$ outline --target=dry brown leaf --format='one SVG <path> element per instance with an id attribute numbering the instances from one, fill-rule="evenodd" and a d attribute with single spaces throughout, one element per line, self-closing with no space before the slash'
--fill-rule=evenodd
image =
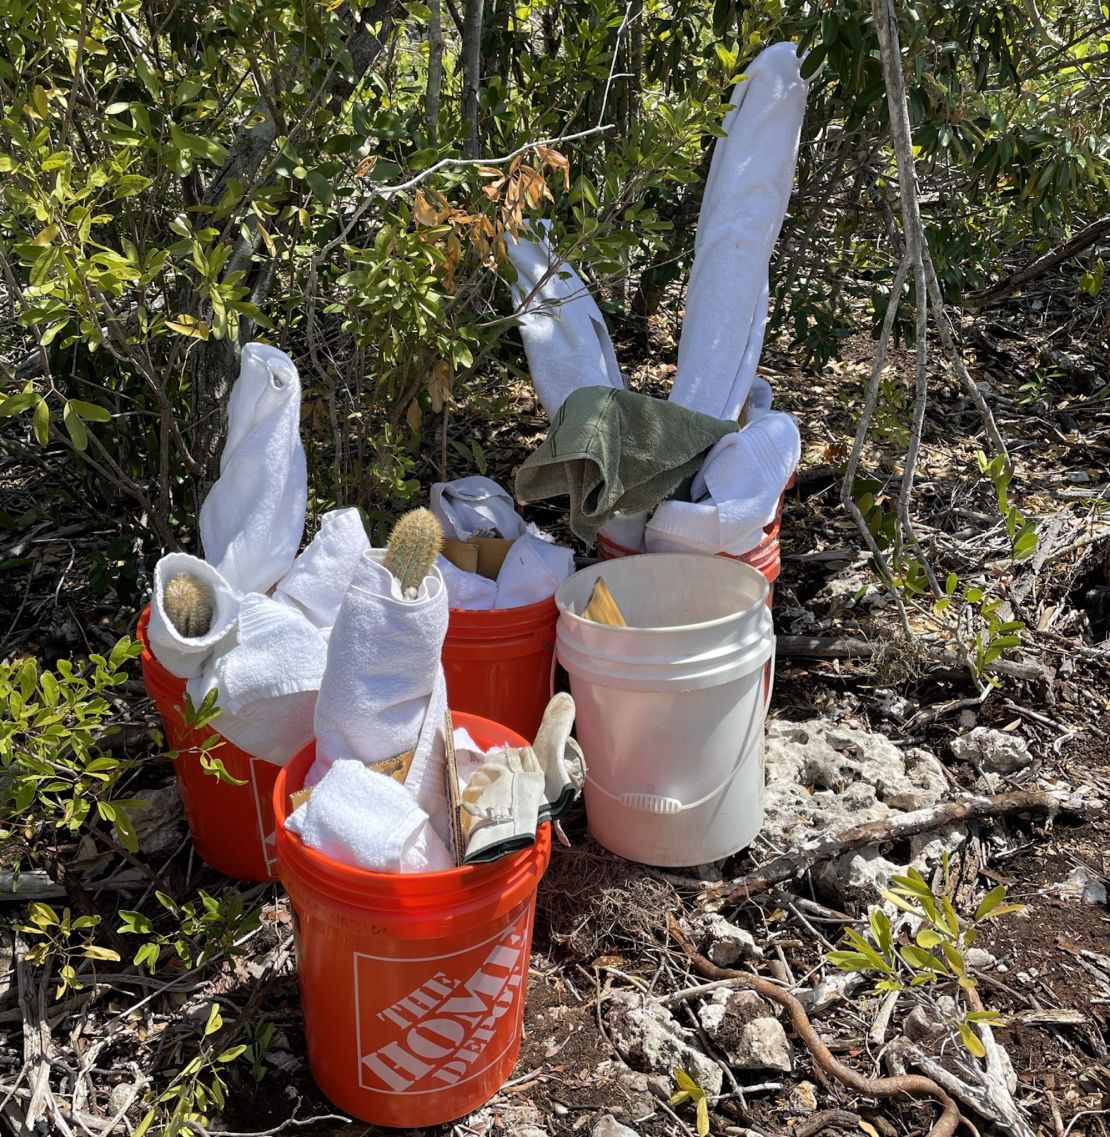
<path id="1" fill-rule="evenodd" d="M 438 360 L 432 369 L 429 381 L 429 392 L 432 411 L 439 414 L 446 405 L 451 402 L 454 379 L 454 372 L 451 363 L 446 360 Z"/>
<path id="2" fill-rule="evenodd" d="M 424 190 L 418 189 L 414 198 L 413 207 L 413 215 L 417 222 L 422 225 L 433 226 L 439 223 L 439 213 L 428 200 Z"/>

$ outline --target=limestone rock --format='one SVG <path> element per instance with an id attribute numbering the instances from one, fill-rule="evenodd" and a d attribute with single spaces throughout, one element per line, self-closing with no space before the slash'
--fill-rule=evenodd
<path id="1" fill-rule="evenodd" d="M 741 1029 L 738 1041 L 729 1049 L 728 1056 L 731 1065 L 743 1070 L 776 1070 L 788 1074 L 792 1069 L 793 1062 L 790 1045 L 783 1026 L 777 1019 L 770 1017 L 756 1019 L 744 1025 Z"/>
<path id="2" fill-rule="evenodd" d="M 1011 773 L 1025 768 L 1031 764 L 1032 760 L 1027 741 L 1020 736 L 983 726 L 976 726 L 965 735 L 954 738 L 950 744 L 952 752 L 957 759 L 968 762 L 990 773 Z"/>
<path id="3" fill-rule="evenodd" d="M 807 1081 L 800 1081 L 791 1091 L 787 1100 L 787 1107 L 790 1112 L 797 1115 L 807 1115 L 816 1112 L 818 1105 L 815 1083 Z"/>
<path id="4" fill-rule="evenodd" d="M 636 992 L 621 991 L 613 994 L 609 1001 L 609 1027 L 616 1049 L 630 1065 L 645 1072 L 662 1074 L 668 1077 L 675 1068 L 685 1069 L 710 1096 L 720 1093 L 723 1073 L 717 1063 L 692 1046 L 688 1040 L 691 1036 L 661 1004 Z"/>
<path id="5" fill-rule="evenodd" d="M 729 1051 L 739 1032 L 744 1025 L 756 1019 L 770 1016 L 773 1012 L 772 1006 L 754 991 L 742 989 L 718 988 L 697 1012 L 699 1024 L 710 1039 L 721 1045 L 724 1050 Z"/>
<path id="6" fill-rule="evenodd" d="M 639 1137 L 638 1133 L 633 1129 L 617 1121 L 612 1114 L 605 1114 L 596 1122 L 590 1132 L 590 1137 Z"/>
<path id="7" fill-rule="evenodd" d="M 707 954 L 711 961 L 719 966 L 730 967 L 738 961 L 762 957 L 762 952 L 751 933 L 737 926 L 718 914 L 712 914 L 707 919 L 705 927 L 708 940 Z"/>
<path id="8" fill-rule="evenodd" d="M 148 787 L 138 792 L 138 800 L 145 802 L 145 807 L 137 806 L 130 811 L 142 853 L 148 856 L 167 853 L 178 846 L 186 834 L 186 823 L 177 786 L 172 783 L 162 787 Z"/>
<path id="9" fill-rule="evenodd" d="M 973 946 L 965 951 L 964 955 L 966 964 L 971 968 L 977 970 L 986 970 L 994 967 L 997 961 L 995 956 L 985 949 Z"/>
<path id="10" fill-rule="evenodd" d="M 819 720 L 792 722 L 777 720 L 768 725 L 765 751 L 766 783 L 763 837 L 775 849 L 792 849 L 855 825 L 933 804 L 947 794 L 947 782 L 942 765 L 933 754 L 918 747 L 903 752 L 886 736 Z M 909 867 L 891 862 L 872 849 L 845 855 L 822 867 L 820 882 L 839 896 L 869 900 L 888 885 L 890 876 Z M 950 833 L 940 836 L 930 834 L 910 843 L 915 864 L 959 843 L 963 839 Z"/>

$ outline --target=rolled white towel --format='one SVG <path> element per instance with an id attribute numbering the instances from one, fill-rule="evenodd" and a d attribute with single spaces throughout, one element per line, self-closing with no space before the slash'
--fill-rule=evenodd
<path id="1" fill-rule="evenodd" d="M 604 317 L 580 277 L 568 263 L 559 259 L 545 235 L 551 224 L 545 221 L 540 232 L 522 232 L 520 239 L 507 238 L 507 253 L 518 276 L 511 289 L 534 388 L 548 416 L 553 419 L 572 390 L 585 386 L 625 387 Z"/>
<path id="2" fill-rule="evenodd" d="M 243 348 L 240 374 L 229 397 L 227 436 L 220 460 L 220 475 L 201 507 L 198 525 L 206 559 L 239 591 L 266 593 L 290 570 L 303 536 L 307 495 L 306 461 L 299 434 L 300 384 L 296 367 L 286 354 L 266 344 L 250 343 Z"/>
<path id="3" fill-rule="evenodd" d="M 361 557 L 371 547 L 358 509 L 346 508 L 331 511 L 322 515 L 319 532 L 296 559 L 289 571 L 275 588 L 274 599 L 294 607 L 305 615 L 313 625 L 329 633 Z"/>
<path id="4" fill-rule="evenodd" d="M 762 51 L 746 70 L 746 79 L 737 85 L 722 125 L 727 133 L 716 142 L 701 209 L 679 347 L 676 379 L 670 398 L 680 404 L 726 420 L 735 420 L 744 404 L 758 363 L 768 308 L 768 267 L 791 194 L 807 91 L 795 45 L 778 42 Z"/>
<path id="5" fill-rule="evenodd" d="M 315 706 L 326 663 L 326 638 L 300 611 L 271 598 L 255 593 L 243 596 L 234 646 L 213 658 L 202 674 L 190 680 L 187 690 L 198 707 L 209 691 L 216 690 L 220 714 L 213 724 L 225 738 L 249 754 L 277 765 L 284 765 L 313 737 Z"/>
<path id="6" fill-rule="evenodd" d="M 783 490 L 800 459 L 800 436 L 794 418 L 782 412 L 769 412 L 735 433 L 724 436 L 710 451 L 692 485 L 693 502 L 669 501 L 660 504 L 647 526 L 646 541 L 649 552 L 673 552 L 694 551 L 738 555 L 751 551 L 764 537 L 763 529 L 774 520 Z"/>
<path id="7" fill-rule="evenodd" d="M 398 872 L 429 872 L 454 868 L 454 859 L 409 791 L 390 777 L 370 769 L 358 760 L 346 759 L 335 761 L 312 790 L 311 796 L 287 818 L 286 828 L 300 835 L 305 844 L 335 861 L 375 871 Z"/>
<path id="8" fill-rule="evenodd" d="M 200 674 L 213 657 L 233 644 L 241 599 L 240 595 L 214 567 L 199 558 L 183 553 L 170 553 L 163 556 L 155 566 L 147 636 L 153 655 L 170 673 L 180 678 L 188 679 Z M 212 599 L 212 614 L 209 629 L 203 636 L 189 637 L 179 632 L 167 613 L 164 602 L 166 585 L 181 573 L 188 574 L 209 591 Z"/>

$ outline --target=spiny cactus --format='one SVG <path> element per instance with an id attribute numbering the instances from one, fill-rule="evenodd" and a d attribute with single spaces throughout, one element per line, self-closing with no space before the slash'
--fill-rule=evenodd
<path id="1" fill-rule="evenodd" d="M 443 533 L 439 522 L 429 509 L 419 508 L 403 514 L 395 524 L 390 536 L 382 563 L 401 584 L 403 595 L 410 600 L 417 596 L 420 585 L 431 570 L 442 546 Z"/>
<path id="2" fill-rule="evenodd" d="M 178 632 L 186 638 L 198 638 L 207 634 L 210 629 L 214 611 L 214 594 L 212 588 L 189 573 L 183 572 L 171 578 L 165 586 L 162 603 L 165 613 Z"/>

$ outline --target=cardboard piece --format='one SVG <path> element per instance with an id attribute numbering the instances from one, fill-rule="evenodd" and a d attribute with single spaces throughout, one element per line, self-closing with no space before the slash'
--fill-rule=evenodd
<path id="1" fill-rule="evenodd" d="M 467 542 L 446 538 L 441 551 L 448 561 L 463 571 L 474 572 L 490 580 L 496 580 L 505 559 L 514 541 L 506 538 L 472 538 Z"/>
<path id="2" fill-rule="evenodd" d="M 415 748 L 394 756 L 369 764 L 369 768 L 392 778 L 403 785 L 415 754 Z M 312 787 L 306 787 L 290 794 L 290 804 L 294 810 L 311 798 Z"/>
<path id="3" fill-rule="evenodd" d="M 628 627 L 627 623 L 624 617 L 603 578 L 599 575 L 595 581 L 586 605 L 582 613 L 584 618 L 600 623 L 613 626 Z"/>

